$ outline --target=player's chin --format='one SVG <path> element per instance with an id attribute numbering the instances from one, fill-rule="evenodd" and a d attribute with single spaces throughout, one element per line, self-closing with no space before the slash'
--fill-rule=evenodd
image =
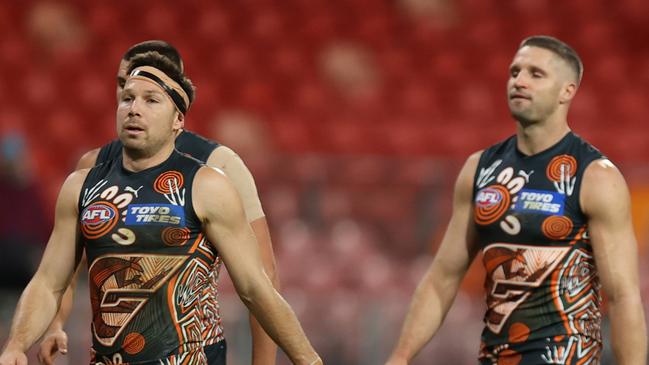
<path id="1" fill-rule="evenodd" d="M 520 120 L 522 119 L 525 120 L 531 119 L 531 111 L 527 108 L 521 108 L 520 106 L 516 105 L 511 105 L 510 103 L 510 110 L 511 114 L 515 119 Z"/>
<path id="2" fill-rule="evenodd" d="M 120 134 L 119 138 L 125 148 L 132 150 L 141 150 L 145 149 L 146 145 L 144 139 L 140 136 L 134 136 L 127 133 L 122 133 L 124 134 Z"/>

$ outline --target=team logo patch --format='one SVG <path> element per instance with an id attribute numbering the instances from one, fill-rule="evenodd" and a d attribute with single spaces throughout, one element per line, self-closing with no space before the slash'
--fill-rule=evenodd
<path id="1" fill-rule="evenodd" d="M 478 224 L 485 225 L 493 223 L 501 217 L 509 207 L 510 203 L 510 193 L 504 186 L 498 185 L 493 185 L 478 191 L 475 201 L 475 219 Z"/>
<path id="2" fill-rule="evenodd" d="M 87 207 L 82 211 L 80 220 L 82 233 L 86 239 L 95 239 L 104 235 L 114 228 L 118 220 L 118 211 L 116 206 L 109 202 L 101 201 L 93 204 Z"/>
<path id="3" fill-rule="evenodd" d="M 128 206 L 125 223 L 127 225 L 142 225 L 147 224 L 170 225 L 174 225 L 185 226 L 185 213 L 183 207 L 171 204 L 131 204 Z"/>
<path id="4" fill-rule="evenodd" d="M 557 192 L 527 189 L 523 189 L 518 193 L 518 198 L 515 205 L 514 210 L 518 212 L 533 213 L 537 213 L 549 215 L 562 215 L 564 210 L 565 200 L 565 195 Z"/>

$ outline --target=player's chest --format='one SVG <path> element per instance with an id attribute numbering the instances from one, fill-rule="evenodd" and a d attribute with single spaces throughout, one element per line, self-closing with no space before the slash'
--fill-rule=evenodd
<path id="1" fill-rule="evenodd" d="M 578 193 L 579 189 L 576 166 L 568 155 L 560 155 L 545 160 L 529 161 L 498 159 L 481 163 L 478 168 L 474 187 L 473 220 L 480 239 L 487 241 L 514 241 L 540 243 L 561 241 L 571 236 L 574 232 L 574 228 L 583 225 L 583 216 L 580 210 Z"/>
<path id="2" fill-rule="evenodd" d="M 184 184 L 182 175 L 167 174 L 167 177 L 132 178 L 121 176 L 108 176 L 95 182 L 86 185 L 81 197 L 81 207 L 79 215 L 79 224 L 82 237 L 89 247 L 134 248 L 153 248 L 176 247 L 184 245 L 190 237 L 196 222 L 188 206 L 189 194 Z"/>

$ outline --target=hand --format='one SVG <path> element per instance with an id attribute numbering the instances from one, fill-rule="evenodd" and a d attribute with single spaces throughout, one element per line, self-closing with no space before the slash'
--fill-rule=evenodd
<path id="1" fill-rule="evenodd" d="M 0 355 L 0 365 L 28 365 L 26 354 L 18 350 L 10 350 L 8 349 Z"/>
<path id="2" fill-rule="evenodd" d="M 38 355 L 38 358 L 41 364 L 48 365 L 53 365 L 56 357 L 58 353 L 67 354 L 67 344 L 68 340 L 67 335 L 63 330 L 57 330 L 47 334 L 41 343 Z"/>

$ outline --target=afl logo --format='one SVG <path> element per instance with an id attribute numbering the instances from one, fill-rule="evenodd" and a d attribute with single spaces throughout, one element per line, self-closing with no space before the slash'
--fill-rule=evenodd
<path id="1" fill-rule="evenodd" d="M 118 220 L 116 206 L 108 202 L 97 202 L 84 209 L 81 215 L 81 230 L 84 236 L 89 239 L 95 239 L 104 235 L 114 228 Z"/>
<path id="2" fill-rule="evenodd" d="M 510 195 L 508 190 L 504 186 L 498 185 L 493 185 L 479 191 L 476 196 L 475 203 L 475 222 L 481 225 L 487 225 L 492 223 L 499 219 L 503 215 L 510 205 Z"/>

